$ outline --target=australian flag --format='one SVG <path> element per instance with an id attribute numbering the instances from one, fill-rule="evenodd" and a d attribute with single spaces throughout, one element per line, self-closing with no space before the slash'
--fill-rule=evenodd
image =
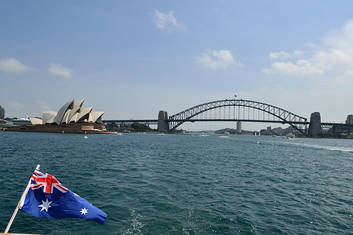
<path id="1" fill-rule="evenodd" d="M 47 173 L 43 173 L 37 170 L 35 170 L 31 178 L 31 184 L 21 209 L 31 215 L 41 218 L 82 218 L 88 220 L 93 220 L 99 223 L 103 224 L 107 216 L 107 214 L 65 187 L 53 176 Z"/>

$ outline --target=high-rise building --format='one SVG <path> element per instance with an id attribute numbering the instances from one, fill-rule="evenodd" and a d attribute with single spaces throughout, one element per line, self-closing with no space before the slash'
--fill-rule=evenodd
<path id="1" fill-rule="evenodd" d="M 5 110 L 0 104 L 0 119 L 4 119 L 5 117 Z"/>
<path id="2" fill-rule="evenodd" d="M 346 124 L 353 124 L 353 115 L 351 114 L 352 115 L 348 115 L 346 120 Z"/>

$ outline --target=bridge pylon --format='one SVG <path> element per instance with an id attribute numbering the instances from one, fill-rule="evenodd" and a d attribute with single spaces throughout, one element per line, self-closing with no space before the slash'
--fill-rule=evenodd
<path id="1" fill-rule="evenodd" d="M 310 121 L 308 133 L 309 137 L 320 137 L 322 134 L 321 120 L 321 116 L 319 112 L 313 112 L 310 117 Z"/>
<path id="2" fill-rule="evenodd" d="M 168 133 L 169 131 L 168 114 L 166 111 L 159 111 L 158 118 L 158 125 L 157 129 L 159 132 L 163 132 Z"/>

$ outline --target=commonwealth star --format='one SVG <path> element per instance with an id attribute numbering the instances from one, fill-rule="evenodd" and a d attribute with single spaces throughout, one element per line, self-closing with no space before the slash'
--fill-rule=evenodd
<path id="1" fill-rule="evenodd" d="M 41 211 L 40 209 L 41 213 L 44 209 L 47 213 L 48 211 L 48 210 L 51 206 L 49 205 L 53 202 L 49 201 L 46 197 L 46 201 L 43 201 L 42 199 L 42 204 L 37 207 L 41 207 Z"/>

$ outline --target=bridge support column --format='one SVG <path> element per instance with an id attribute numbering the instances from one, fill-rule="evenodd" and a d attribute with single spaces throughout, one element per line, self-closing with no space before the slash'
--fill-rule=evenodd
<path id="1" fill-rule="evenodd" d="M 242 132 L 242 126 L 240 121 L 237 121 L 236 126 L 236 128 L 237 134 L 241 134 Z"/>
<path id="2" fill-rule="evenodd" d="M 320 114 L 319 112 L 315 112 L 311 114 L 309 128 L 308 133 L 309 137 L 320 137 L 322 135 L 321 118 Z"/>
<path id="3" fill-rule="evenodd" d="M 165 111 L 159 111 L 158 120 L 158 126 L 157 130 L 161 132 L 169 132 L 169 124 L 167 120 L 168 120 L 168 113 Z"/>

